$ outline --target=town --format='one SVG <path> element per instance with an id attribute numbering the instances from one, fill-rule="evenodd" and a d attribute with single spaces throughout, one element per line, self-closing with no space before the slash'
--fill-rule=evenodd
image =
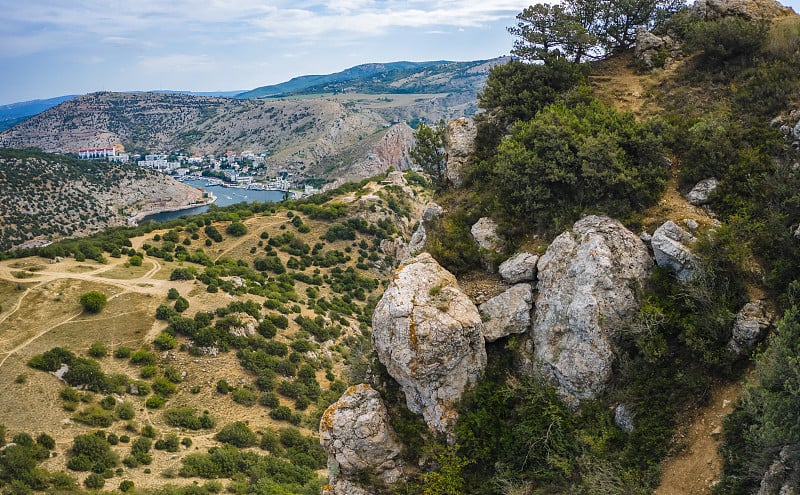
<path id="1" fill-rule="evenodd" d="M 78 158 L 84 160 L 102 160 L 118 163 L 135 163 L 139 166 L 161 172 L 182 181 L 201 179 L 206 180 L 209 185 L 214 185 L 254 190 L 272 190 L 288 192 L 294 197 L 302 197 L 317 193 L 319 189 L 308 183 L 308 179 L 304 179 L 305 183 L 301 189 L 292 179 L 296 172 L 290 167 L 277 167 L 267 163 L 267 154 L 256 154 L 250 151 L 239 153 L 229 151 L 219 156 L 208 155 L 198 156 L 190 156 L 182 152 L 172 152 L 168 154 L 130 154 L 125 152 L 123 146 L 117 145 L 112 147 L 79 149 L 77 154 Z"/>

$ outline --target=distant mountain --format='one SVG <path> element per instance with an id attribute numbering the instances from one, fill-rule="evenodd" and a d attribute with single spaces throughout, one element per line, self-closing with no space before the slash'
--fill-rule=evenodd
<path id="1" fill-rule="evenodd" d="M 430 66 L 448 63 L 443 61 L 430 61 L 428 62 L 409 62 L 375 63 L 359 65 L 336 73 L 324 75 L 309 75 L 297 77 L 286 82 L 274 85 L 260 87 L 237 95 L 236 98 L 247 99 L 275 96 L 301 92 L 310 88 L 345 82 L 368 77 L 379 74 L 400 70 L 416 70 Z"/>
<path id="2" fill-rule="evenodd" d="M 61 103 L 77 97 L 79 95 L 68 95 L 45 99 L 40 99 L 15 103 L 4 105 L 0 105 L 0 131 L 13 126 L 33 116 L 57 105 Z"/>
<path id="3" fill-rule="evenodd" d="M 175 90 L 150 90 L 152 91 L 145 91 L 149 93 L 168 94 L 181 94 L 195 96 L 221 97 L 226 98 L 232 98 L 242 93 L 243 90 L 220 91 L 202 92 L 187 91 Z"/>
<path id="4" fill-rule="evenodd" d="M 266 156 L 267 165 L 276 170 L 288 170 L 297 178 L 357 179 L 380 172 L 391 166 L 400 169 L 410 164 L 407 151 L 413 138 L 409 125 L 472 115 L 477 111 L 477 94 L 483 88 L 490 68 L 507 60 L 500 58 L 486 61 L 371 64 L 355 67 L 337 75 L 311 76 L 283 84 L 279 90 L 295 89 L 279 98 L 241 99 L 196 96 L 182 92 L 95 93 L 68 100 L 0 133 L 0 148 L 35 148 L 54 153 L 71 153 L 81 148 L 120 145 L 132 152 L 168 152 L 181 150 L 193 154 L 218 154 L 247 151 Z"/>
<path id="5" fill-rule="evenodd" d="M 507 56 L 495 59 L 464 62 L 427 62 L 417 67 L 403 67 L 389 68 L 387 63 L 387 70 L 375 72 L 351 79 L 339 79 L 321 82 L 311 86 L 286 93 L 282 96 L 330 93 L 400 94 L 432 94 L 466 92 L 477 94 L 483 87 L 490 68 L 508 61 Z"/>

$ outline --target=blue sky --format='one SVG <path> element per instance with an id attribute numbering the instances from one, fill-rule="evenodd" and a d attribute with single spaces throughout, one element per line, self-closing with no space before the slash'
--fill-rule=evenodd
<path id="1" fill-rule="evenodd" d="M 326 2 L 307 0 L 0 0 L 0 104 L 103 90 L 114 91 L 163 89 L 205 91 L 248 89 L 284 81 L 298 75 L 330 73 L 368 62 L 487 59 L 509 53 L 513 40 L 505 29 L 531 0 L 332 0 Z M 798 10 L 800 0 L 782 2 Z"/>
<path id="2" fill-rule="evenodd" d="M 514 40 L 505 30 L 530 0 L 335 0 L 324 2 L 309 0 L 0 0 L 0 104 L 103 90 L 114 91 L 164 89 L 203 91 L 247 89 L 282 82 L 294 76 L 335 72 L 362 63 L 407 60 L 471 60 L 491 58 L 508 53 Z"/>

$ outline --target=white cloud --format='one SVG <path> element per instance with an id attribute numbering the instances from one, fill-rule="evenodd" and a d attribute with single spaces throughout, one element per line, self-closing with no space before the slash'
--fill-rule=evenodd
<path id="1" fill-rule="evenodd" d="M 378 36 L 393 28 L 423 28 L 432 29 L 476 27 L 505 18 L 510 19 L 528 5 L 530 1 L 508 0 L 427 0 L 423 1 L 373 0 L 290 1 L 286 0 L 153 0 L 74 0 L 70 2 L 59 0 L 39 0 L 32 2 L 13 0 L 0 0 L 0 24 L 43 26 L 46 30 L 28 29 L 25 36 L 29 40 L 60 32 L 114 44 L 147 37 L 166 38 L 191 34 L 210 40 L 215 34 L 224 33 L 239 40 L 255 34 L 263 38 L 283 38 L 297 40 L 316 40 L 331 34 L 354 38 Z M 248 33 L 243 25 L 250 25 L 257 33 Z M 0 43 L 6 38 L 0 34 Z"/>
<path id="2" fill-rule="evenodd" d="M 179 72 L 206 71 L 214 66 L 214 62 L 207 55 L 173 54 L 172 55 L 144 56 L 138 57 L 137 64 L 141 69 L 155 73 L 164 72 Z"/>

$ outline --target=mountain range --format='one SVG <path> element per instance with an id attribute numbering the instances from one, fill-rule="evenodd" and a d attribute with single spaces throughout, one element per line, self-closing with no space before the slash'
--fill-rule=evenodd
<path id="1" fill-rule="evenodd" d="M 485 61 L 366 64 L 336 74 L 298 78 L 281 85 L 260 88 L 229 98 L 185 94 L 178 92 L 94 93 L 68 99 L 0 133 L 0 146 L 14 148 L 36 148 L 53 153 L 72 153 L 82 148 L 122 145 L 128 151 L 147 153 L 182 152 L 199 155 L 249 151 L 266 156 L 269 165 L 275 169 L 289 169 L 297 178 L 356 179 L 391 168 L 407 168 L 410 164 L 407 152 L 413 138 L 409 124 L 472 115 L 477 111 L 477 95 L 485 82 L 490 68 L 507 60 L 499 58 Z"/>

